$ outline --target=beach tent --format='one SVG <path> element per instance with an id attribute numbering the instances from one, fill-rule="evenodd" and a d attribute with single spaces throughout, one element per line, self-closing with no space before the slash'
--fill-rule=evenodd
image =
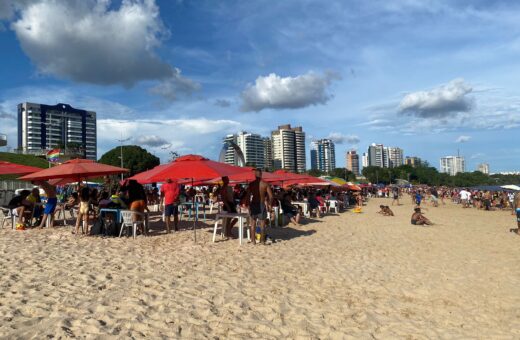
<path id="1" fill-rule="evenodd" d="M 80 181 L 84 179 L 123 173 L 129 170 L 109 165 L 98 163 L 92 160 L 80 159 L 73 159 L 51 168 L 41 170 L 28 175 L 23 176 L 19 178 L 20 180 L 33 181 L 57 179 L 63 179 L 64 183 L 68 179 L 72 179 L 75 181 Z"/>
<path id="2" fill-rule="evenodd" d="M 520 186 L 516 185 L 505 185 L 501 186 L 501 188 L 506 189 L 518 191 L 520 191 Z"/>
<path id="3" fill-rule="evenodd" d="M 42 170 L 42 168 L 40 168 L 29 166 L 13 163 L 5 161 L 0 161 L 0 175 L 17 174 L 17 175 L 34 173 L 35 172 Z"/>

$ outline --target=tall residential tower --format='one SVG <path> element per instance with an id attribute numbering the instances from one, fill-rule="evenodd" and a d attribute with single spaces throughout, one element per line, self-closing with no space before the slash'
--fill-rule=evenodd
<path id="1" fill-rule="evenodd" d="M 48 105 L 24 102 L 18 105 L 18 147 L 23 153 L 32 154 L 40 154 L 47 150 L 55 148 L 66 148 L 73 147 L 79 149 L 81 154 L 88 159 L 97 160 L 97 144 L 96 113 L 92 111 L 88 111 L 74 108 L 67 104 Z"/>

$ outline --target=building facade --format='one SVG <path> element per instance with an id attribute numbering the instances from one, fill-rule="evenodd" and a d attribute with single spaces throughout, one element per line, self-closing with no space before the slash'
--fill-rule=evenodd
<path id="1" fill-rule="evenodd" d="M 363 153 L 362 156 L 362 167 L 364 168 L 369 166 L 369 160 L 368 153 Z"/>
<path id="2" fill-rule="evenodd" d="M 355 150 L 351 150 L 346 152 L 346 166 L 347 170 L 351 171 L 354 175 L 359 176 L 360 174 L 359 160 L 359 156 Z"/>
<path id="3" fill-rule="evenodd" d="M 24 102 L 18 105 L 18 147 L 23 153 L 32 154 L 41 154 L 48 150 L 56 148 L 77 148 L 80 154 L 85 158 L 95 160 L 97 159 L 97 137 L 96 112 L 79 109 L 74 108 L 67 104 L 48 105 Z"/>
<path id="4" fill-rule="evenodd" d="M 273 165 L 274 169 L 284 169 L 288 171 L 301 173 L 306 170 L 305 143 L 305 134 L 303 131 L 302 127 L 291 127 L 290 124 L 278 126 L 278 129 L 272 132 Z"/>
<path id="5" fill-rule="evenodd" d="M 484 174 L 488 174 L 488 176 L 490 172 L 489 168 L 489 164 L 487 163 L 482 163 L 477 166 L 477 171 L 479 171 L 483 173 Z"/>
<path id="6" fill-rule="evenodd" d="M 447 157 L 442 157 L 440 160 L 440 172 L 442 173 L 446 173 L 452 176 L 456 175 L 457 173 L 461 173 L 465 172 L 465 161 L 464 157 L 460 156 L 445 156 Z"/>
<path id="7" fill-rule="evenodd" d="M 368 149 L 368 166 L 387 167 L 388 167 L 388 162 L 384 146 L 381 144 L 377 144 L 373 143 L 375 144 L 370 145 Z"/>
<path id="8" fill-rule="evenodd" d="M 246 165 L 260 168 L 264 169 L 265 165 L 264 142 L 262 137 L 258 134 L 249 133 L 245 132 L 240 132 L 236 137 L 237 142 L 236 143 L 241 150 L 243 154 Z"/>
<path id="9" fill-rule="evenodd" d="M 273 156 L 273 144 L 271 138 L 267 137 L 263 137 L 264 153 L 264 158 L 265 162 L 264 164 L 264 168 L 270 171 L 274 171 Z"/>
<path id="10" fill-rule="evenodd" d="M 335 153 L 335 146 L 332 140 L 328 139 L 320 139 L 322 140 L 313 141 L 311 145 L 311 168 L 315 170 L 319 170 L 323 172 L 329 173 L 336 168 Z"/>
<path id="11" fill-rule="evenodd" d="M 398 167 L 404 164 L 404 162 L 403 149 L 402 149 L 398 147 L 385 147 L 385 159 L 387 162 L 386 167 L 392 168 L 397 167 Z"/>
<path id="12" fill-rule="evenodd" d="M 407 156 L 405 160 L 405 165 L 409 165 L 413 167 L 416 167 L 422 164 L 422 160 L 418 157 L 411 156 Z"/>

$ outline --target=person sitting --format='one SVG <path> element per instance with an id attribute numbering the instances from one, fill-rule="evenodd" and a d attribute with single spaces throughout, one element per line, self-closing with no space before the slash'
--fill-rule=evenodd
<path id="1" fill-rule="evenodd" d="M 299 225 L 300 220 L 301 216 L 299 210 L 291 204 L 291 197 L 289 193 L 286 193 L 283 197 L 282 201 L 281 202 L 281 207 L 285 216 L 287 216 L 291 222 L 297 225 Z"/>
<path id="2" fill-rule="evenodd" d="M 380 205 L 380 209 L 381 209 L 378 213 L 383 215 L 384 216 L 394 216 L 394 215 L 393 211 L 388 207 L 390 206 Z"/>
<path id="3" fill-rule="evenodd" d="M 421 208 L 417 207 L 414 210 L 414 212 L 411 217 L 411 224 L 414 225 L 433 225 L 433 223 L 421 213 Z"/>
<path id="4" fill-rule="evenodd" d="M 308 199 L 308 204 L 309 202 L 311 212 L 315 212 L 317 217 L 319 218 L 321 217 L 320 208 L 319 210 L 320 204 L 320 203 L 318 199 L 316 197 L 315 193 L 311 193 Z"/>
<path id="5" fill-rule="evenodd" d="M 31 203 L 27 199 L 31 192 L 28 190 L 22 190 L 19 195 L 12 198 L 9 202 L 8 207 L 13 215 L 14 216 L 18 217 L 18 221 L 16 224 L 16 230 L 25 230 L 24 222 L 24 214 L 29 211 L 32 207 Z"/>
<path id="6" fill-rule="evenodd" d="M 42 206 L 41 205 L 41 199 L 39 190 L 36 186 L 27 197 L 26 200 L 31 203 L 31 207 L 33 208 L 33 218 L 37 219 L 36 225 L 40 225 L 39 224 L 43 210 Z"/>
<path id="7" fill-rule="evenodd" d="M 109 206 L 112 202 L 112 201 L 109 196 L 108 192 L 104 191 L 101 193 L 101 197 L 98 203 L 98 205 L 100 209 L 109 207 Z M 77 197 L 77 194 L 76 195 Z"/>

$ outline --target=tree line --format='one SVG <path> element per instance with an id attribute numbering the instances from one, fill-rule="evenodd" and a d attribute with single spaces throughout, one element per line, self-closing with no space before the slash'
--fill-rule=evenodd
<path id="1" fill-rule="evenodd" d="M 426 164 L 413 167 L 409 165 L 404 165 L 393 168 L 384 168 L 372 166 L 363 168 L 362 173 L 368 182 L 388 184 L 396 183 L 398 179 L 406 180 L 414 184 L 422 184 L 438 186 L 463 187 L 470 187 L 484 185 L 495 185 L 516 184 L 520 183 L 520 175 L 499 175 L 501 174 L 488 175 L 478 171 L 461 173 L 458 173 L 454 176 L 444 173 L 440 173 L 435 167 L 432 167 Z"/>

